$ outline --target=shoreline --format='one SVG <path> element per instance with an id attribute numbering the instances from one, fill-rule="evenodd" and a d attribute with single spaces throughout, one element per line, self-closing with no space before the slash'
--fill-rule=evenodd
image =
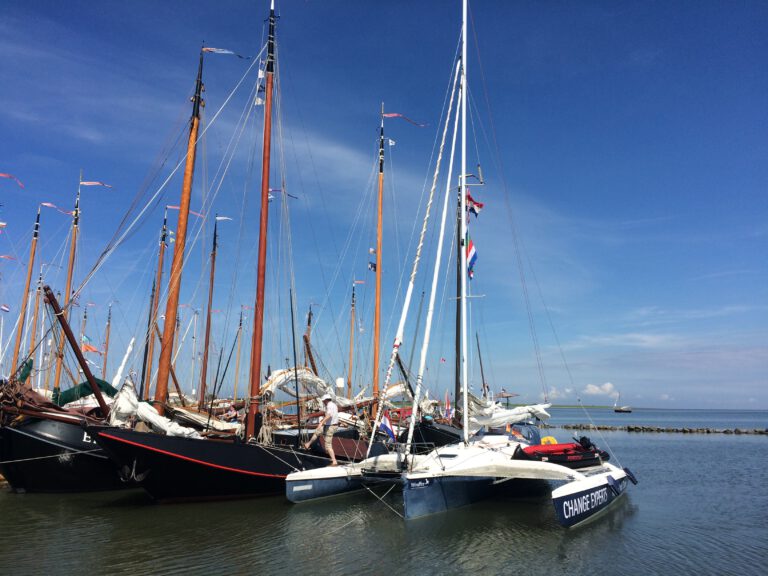
<path id="1" fill-rule="evenodd" d="M 543 429 L 557 429 L 594 431 L 598 430 L 603 431 L 620 431 L 640 433 L 670 433 L 693 434 L 715 434 L 738 435 L 768 435 L 768 429 L 715 428 L 703 427 L 692 428 L 690 427 L 671 427 L 643 426 L 633 425 L 621 426 L 586 424 L 570 424 L 556 425 L 548 424 L 540 426 Z"/>

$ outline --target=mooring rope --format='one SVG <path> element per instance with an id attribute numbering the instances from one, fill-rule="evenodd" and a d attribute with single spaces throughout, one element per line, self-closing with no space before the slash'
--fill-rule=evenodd
<path id="1" fill-rule="evenodd" d="M 96 448 L 96 449 L 77 451 L 70 451 L 52 455 L 29 458 L 21 459 L 0 461 L 0 465 L 11 464 L 15 463 L 39 460 L 54 458 L 62 458 L 60 457 L 65 456 L 84 454 L 101 451 L 101 448 Z"/>
<path id="2" fill-rule="evenodd" d="M 404 515 L 401 514 L 391 506 L 391 505 L 384 501 L 384 498 L 395 488 L 396 484 L 393 483 L 391 487 L 381 496 L 377 495 L 374 491 L 367 486 L 363 485 L 365 489 L 369 492 L 383 504 L 388 508 L 395 514 L 404 520 Z"/>

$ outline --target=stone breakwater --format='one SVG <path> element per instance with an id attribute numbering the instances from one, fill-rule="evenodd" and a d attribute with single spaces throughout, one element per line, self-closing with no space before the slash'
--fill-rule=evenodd
<path id="1" fill-rule="evenodd" d="M 768 429 L 742 429 L 736 428 L 732 429 L 714 428 L 685 428 L 671 427 L 637 426 L 633 425 L 627 426 L 593 425 L 595 424 L 567 424 L 563 425 L 550 425 L 542 426 L 542 428 L 560 428 L 570 430 L 581 430 L 588 431 L 592 430 L 637 432 L 646 433 L 671 433 L 694 434 L 721 434 L 744 435 L 768 435 Z"/>

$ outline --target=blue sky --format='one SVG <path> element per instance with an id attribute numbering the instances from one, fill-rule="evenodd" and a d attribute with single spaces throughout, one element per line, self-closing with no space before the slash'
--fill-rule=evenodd
<path id="1" fill-rule="evenodd" d="M 468 164 L 482 163 L 487 185 L 472 192 L 486 207 L 470 228 L 479 253 L 472 300 L 472 333 L 479 332 L 491 388 L 518 391 L 523 401 L 538 401 L 542 394 L 513 247 L 511 219 L 517 227 L 547 387 L 554 401 L 609 405 L 618 390 L 623 403 L 652 407 L 768 408 L 768 166 L 768 38 L 768 6 L 762 2 L 572 2 L 491 1 L 471 3 L 473 25 L 468 70 L 474 116 Z M 292 247 L 300 325 L 311 302 L 317 315 L 313 339 L 328 377 L 346 375 L 349 295 L 352 279 L 361 279 L 355 385 L 369 382 L 373 279 L 366 269 L 373 240 L 372 181 L 380 104 L 429 125 L 422 129 L 400 120 L 387 121 L 387 135 L 397 142 L 387 152 L 383 357 L 387 357 L 402 299 L 401 271 L 411 266 L 413 226 L 423 217 L 423 194 L 459 35 L 460 2 L 295 1 L 277 2 L 285 185 L 291 195 Z M 50 2 L 9 0 L 0 19 L 3 89 L 0 93 L 0 172 L 15 174 L 26 188 L 0 178 L 0 252 L 19 260 L 0 260 L 0 299 L 13 309 L 5 318 L 4 343 L 20 302 L 28 242 L 38 203 L 50 201 L 70 211 L 81 168 L 85 179 L 109 182 L 113 189 L 84 188 L 82 235 L 75 283 L 80 284 L 136 196 L 145 203 L 178 161 L 186 123 L 201 42 L 253 56 L 262 48 L 267 2 Z M 216 211 L 236 219 L 222 223 L 212 332 L 215 349 L 229 352 L 240 306 L 253 304 L 258 168 L 248 177 L 247 147 L 260 136 L 258 120 L 244 138 L 228 175 L 219 183 L 216 174 L 239 115 L 249 98 L 239 92 L 207 133 L 199 162 L 193 203 L 209 217 L 191 224 L 199 239 L 190 250 L 182 295 L 182 330 L 205 301 L 211 218 Z M 92 340 L 102 339 L 107 305 L 115 300 L 111 366 L 145 322 L 163 204 L 177 204 L 181 178 L 175 176 L 141 219 L 137 228 L 84 289 Z M 277 198 L 271 205 L 273 278 L 265 357 L 272 367 L 283 366 L 289 354 L 285 303 L 290 275 L 279 257 L 287 243 Z M 441 292 L 426 381 L 434 395 L 452 386 L 452 295 Z M 210 120 L 252 61 L 222 56 L 206 58 L 206 123 Z M 38 262 L 47 262 L 46 281 L 62 290 L 68 217 L 45 210 Z M 181 375 L 192 370 L 189 338 L 178 363 Z M 404 357 L 411 355 L 413 320 L 407 325 Z M 429 262 L 417 282 L 417 296 L 432 273 Z M 478 361 L 472 352 L 472 387 L 479 384 Z"/>

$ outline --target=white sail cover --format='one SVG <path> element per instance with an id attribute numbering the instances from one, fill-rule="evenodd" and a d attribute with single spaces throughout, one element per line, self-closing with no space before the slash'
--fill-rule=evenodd
<path id="1" fill-rule="evenodd" d="M 267 400 L 273 398 L 275 394 L 279 390 L 294 398 L 296 394 L 296 381 L 298 380 L 299 385 L 306 394 L 318 398 L 328 393 L 339 407 L 349 407 L 372 399 L 364 397 L 364 389 L 354 397 L 350 399 L 337 395 L 335 386 L 327 382 L 312 372 L 308 367 L 290 367 L 284 369 L 273 371 L 267 381 L 262 388 L 262 393 Z M 386 398 L 403 394 L 403 386 L 399 384 L 387 389 Z M 320 404 L 317 400 L 317 406 L 321 411 Z"/>
<path id="2" fill-rule="evenodd" d="M 505 408 L 498 402 L 482 399 L 470 394 L 468 398 L 469 418 L 470 429 L 475 431 L 482 427 L 497 427 L 521 422 L 535 418 L 546 420 L 550 418 L 550 414 L 546 410 L 552 404 L 539 404 L 523 406 L 512 408 Z"/>
<path id="3" fill-rule="evenodd" d="M 130 377 L 127 377 L 115 398 L 110 411 L 109 423 L 114 426 L 127 427 L 134 416 L 141 421 L 150 425 L 153 430 L 160 431 L 170 436 L 179 436 L 193 438 L 201 438 L 196 430 L 182 426 L 160 415 L 155 408 L 145 402 L 140 402 L 136 393 L 135 386 Z"/>

